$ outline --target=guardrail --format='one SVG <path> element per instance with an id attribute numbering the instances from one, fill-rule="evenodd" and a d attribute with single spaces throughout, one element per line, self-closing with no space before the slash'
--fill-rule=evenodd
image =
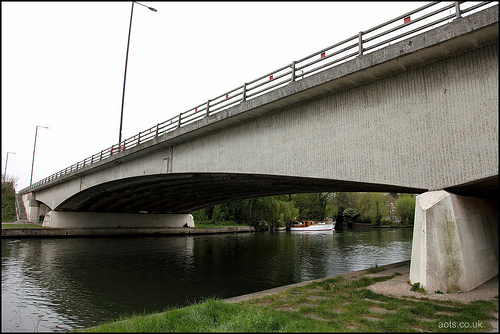
<path id="1" fill-rule="evenodd" d="M 164 134 L 218 112 L 286 85 L 343 63 L 401 40 L 421 33 L 483 9 L 495 1 L 485 1 L 474 4 L 463 2 L 446 3 L 440 2 L 432 2 L 398 17 L 355 35 L 342 41 L 282 67 L 194 107 L 178 115 L 141 132 L 134 136 L 124 140 L 56 173 L 21 190 L 20 193 L 24 193 L 42 185 L 109 157 L 120 152 L 134 147 Z"/>

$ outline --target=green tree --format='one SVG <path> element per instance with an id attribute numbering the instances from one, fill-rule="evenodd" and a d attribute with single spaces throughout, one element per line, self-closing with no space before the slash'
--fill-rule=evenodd
<path id="1" fill-rule="evenodd" d="M 382 218 L 388 216 L 389 216 L 389 209 L 385 203 L 388 196 L 382 193 L 372 193 L 370 204 L 370 216 L 372 221 L 372 225 L 376 226 L 380 226 L 382 223 Z"/>
<path id="2" fill-rule="evenodd" d="M 415 210 L 416 199 L 415 195 L 411 194 L 401 194 L 396 201 L 397 207 L 397 214 L 400 216 L 402 224 L 413 224 L 414 220 Z"/>
<path id="3" fill-rule="evenodd" d="M 349 197 L 347 193 L 343 192 L 337 192 L 332 195 L 331 201 L 332 205 L 336 208 L 336 214 L 337 212 L 336 219 L 338 224 L 344 223 L 343 222 L 343 214 L 344 210 L 350 206 L 349 203 Z"/>
<path id="4" fill-rule="evenodd" d="M 9 176 L 5 176 L 5 183 L 4 180 L 4 175 L 2 175 L 2 221 L 14 221 L 16 218 L 15 196 L 16 196 L 15 190 L 17 179 Z"/>
<path id="5" fill-rule="evenodd" d="M 205 208 L 198 210 L 191 213 L 193 216 L 195 222 L 200 223 L 207 223 L 210 219 L 208 215 L 208 208 Z"/>
<path id="6" fill-rule="evenodd" d="M 355 209 L 351 208 L 346 208 L 343 213 L 343 221 L 348 224 L 350 224 L 354 223 L 359 215 L 360 215 Z"/>
<path id="7" fill-rule="evenodd" d="M 360 193 L 359 196 L 357 209 L 360 214 L 359 220 L 366 223 L 370 223 L 372 222 L 371 211 L 371 207 L 372 199 L 371 201 L 372 193 Z"/>
<path id="8" fill-rule="evenodd" d="M 293 196 L 296 206 L 299 210 L 299 219 L 304 220 L 310 219 L 311 220 L 323 220 L 325 216 L 327 205 L 331 197 L 331 193 L 307 193 L 303 194 L 298 194 Z"/>
<path id="9" fill-rule="evenodd" d="M 274 206 L 275 206 L 277 210 L 275 218 L 279 221 L 279 226 L 284 226 L 289 225 L 291 221 L 297 217 L 299 213 L 299 209 L 295 207 L 295 202 L 291 201 L 276 199 Z"/>
<path id="10" fill-rule="evenodd" d="M 260 222 L 265 221 L 269 223 L 267 224 L 272 224 L 271 219 L 273 219 L 272 212 L 272 208 L 273 196 L 268 196 L 266 197 L 261 197 L 248 199 L 244 200 L 242 204 L 244 220 L 245 223 L 251 225 L 258 225 Z"/>

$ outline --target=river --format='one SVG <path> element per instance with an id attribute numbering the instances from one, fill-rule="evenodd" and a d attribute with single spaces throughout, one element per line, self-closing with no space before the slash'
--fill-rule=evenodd
<path id="1" fill-rule="evenodd" d="M 371 229 L 307 233 L 273 232 L 180 236 L 108 237 L 2 239 L 2 332 L 64 332 L 113 320 L 122 315 L 139 314 L 162 311 L 175 306 L 182 306 L 210 297 L 227 298 L 309 280 L 350 272 L 375 266 L 389 264 L 410 259 L 413 229 Z"/>

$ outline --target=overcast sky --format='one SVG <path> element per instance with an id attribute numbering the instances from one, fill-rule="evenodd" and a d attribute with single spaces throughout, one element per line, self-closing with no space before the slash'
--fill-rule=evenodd
<path id="1" fill-rule="evenodd" d="M 267 73 L 421 6 L 429 2 L 163 2 L 145 1 L 141 4 L 157 8 L 157 13 L 136 4 L 134 10 L 127 76 L 122 139 L 125 139 Z M 124 70 L 130 16 L 131 2 L 16 2 L 1 2 L 2 28 L 2 110 L 2 173 L 4 173 L 7 152 L 16 152 L 8 157 L 7 175 L 19 177 L 17 190 L 29 186 L 36 126 L 46 126 L 38 131 L 33 177 L 34 183 L 118 142 Z"/>

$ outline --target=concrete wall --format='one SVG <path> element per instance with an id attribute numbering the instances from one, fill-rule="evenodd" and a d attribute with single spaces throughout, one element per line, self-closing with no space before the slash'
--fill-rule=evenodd
<path id="1" fill-rule="evenodd" d="M 100 228 L 52 228 L 48 229 L 44 228 L 14 228 L 2 229 L 2 238 L 34 238 L 39 237 L 43 238 L 52 237 L 72 237 L 119 236 L 158 235 L 180 235 L 203 234 L 238 233 L 244 233 L 255 232 L 254 226 L 228 226 L 226 227 L 196 228 L 174 227 L 163 228 L 159 227 L 146 228 L 136 227 L 129 228 L 125 227 L 115 228 L 110 228 L 106 227 Z"/>
<path id="2" fill-rule="evenodd" d="M 43 226 L 50 227 L 78 228 L 123 227 L 139 227 L 143 228 L 154 227 L 183 227 L 186 223 L 188 227 L 194 227 L 194 220 L 192 214 L 153 214 L 113 213 L 91 212 L 72 212 L 50 211 L 45 216 Z"/>
<path id="3" fill-rule="evenodd" d="M 369 83 L 327 95 L 315 100 L 287 107 L 273 113 L 254 118 L 250 121 L 215 131 L 208 135 L 174 146 L 173 172 L 226 172 L 300 176 L 418 187 L 435 190 L 498 174 L 498 45 L 491 45 L 475 51 L 457 55 Z"/>
<path id="4" fill-rule="evenodd" d="M 465 291 L 469 291 L 498 274 L 498 202 L 494 201 L 454 195 L 444 191 L 432 191 L 417 196 L 410 274 L 410 280 L 412 284 L 419 282 L 428 292 Z"/>

